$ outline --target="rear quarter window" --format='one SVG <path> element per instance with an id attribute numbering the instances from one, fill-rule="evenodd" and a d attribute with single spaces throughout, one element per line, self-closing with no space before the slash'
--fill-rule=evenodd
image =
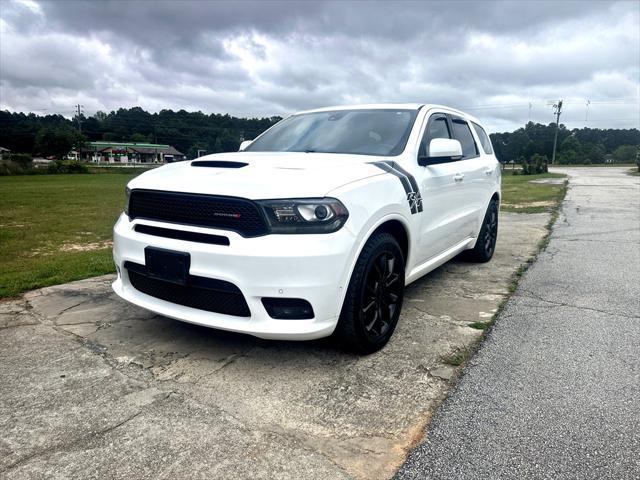
<path id="1" fill-rule="evenodd" d="M 493 152 L 492 145 L 490 139 L 483 128 L 479 125 L 473 122 L 471 122 L 480 140 L 483 150 L 485 154 L 492 154 Z"/>

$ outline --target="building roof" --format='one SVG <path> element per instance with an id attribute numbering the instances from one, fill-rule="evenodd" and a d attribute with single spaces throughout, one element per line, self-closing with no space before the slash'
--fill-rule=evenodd
<path id="1" fill-rule="evenodd" d="M 87 142 L 88 145 L 105 148 L 110 146 L 121 147 L 129 147 L 136 148 L 134 147 L 151 148 L 169 148 L 172 146 L 165 144 L 139 143 L 131 142 L 120 142 L 98 141 L 93 142 Z"/>
<path id="2" fill-rule="evenodd" d="M 139 153 L 149 154 L 154 153 L 160 153 L 172 155 L 184 155 L 172 146 L 152 147 L 154 148 L 136 146 L 134 147 L 127 147 L 132 150 Z"/>
<path id="3" fill-rule="evenodd" d="M 94 142 L 87 142 L 83 148 L 83 151 L 92 150 L 102 151 L 113 147 L 131 150 L 140 153 L 148 154 L 157 153 L 161 153 L 171 155 L 184 155 L 182 153 L 170 145 L 164 144 L 140 143 L 130 142 L 119 142 L 98 141 Z"/>

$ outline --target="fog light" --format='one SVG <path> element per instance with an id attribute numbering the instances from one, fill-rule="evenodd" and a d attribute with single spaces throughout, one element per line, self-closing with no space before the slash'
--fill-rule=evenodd
<path id="1" fill-rule="evenodd" d="M 310 319 L 314 318 L 314 313 L 311 304 L 307 301 L 303 299 L 291 298 L 283 298 L 263 297 L 262 302 L 269 316 L 275 319 Z"/>

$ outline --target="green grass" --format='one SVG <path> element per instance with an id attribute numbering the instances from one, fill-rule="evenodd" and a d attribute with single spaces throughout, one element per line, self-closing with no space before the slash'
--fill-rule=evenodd
<path id="1" fill-rule="evenodd" d="M 488 322 L 484 322 L 476 321 L 478 322 L 469 323 L 467 326 L 474 329 L 481 330 L 485 330 L 490 327 L 492 323 L 490 321 Z"/>
<path id="2" fill-rule="evenodd" d="M 110 174 L 121 174 L 136 175 L 158 167 L 160 165 L 144 166 L 133 166 L 129 167 L 121 166 L 103 166 L 97 165 L 85 164 L 87 167 L 90 173 L 96 173 L 101 174 L 105 173 Z"/>
<path id="3" fill-rule="evenodd" d="M 114 271 L 110 246 L 107 242 L 112 238 L 112 227 L 124 205 L 124 186 L 135 174 L 9 176 L 0 178 L 0 297 L 11 297 L 27 290 L 108 273 Z M 69 248 L 84 248 L 89 244 L 93 244 L 93 250 L 79 251 L 60 251 Z"/>
<path id="4" fill-rule="evenodd" d="M 529 183 L 533 180 L 548 178 L 565 178 L 564 174 L 549 173 L 534 175 L 513 175 L 508 170 L 503 172 L 502 181 L 502 201 L 501 209 L 508 212 L 531 213 L 538 213 L 551 211 L 564 196 L 565 185 L 557 185 Z"/>
<path id="5" fill-rule="evenodd" d="M 456 366 L 460 366 L 467 363 L 467 362 L 471 357 L 473 353 L 474 348 L 467 346 L 455 346 L 450 353 L 441 357 L 441 361 L 447 365 Z"/>

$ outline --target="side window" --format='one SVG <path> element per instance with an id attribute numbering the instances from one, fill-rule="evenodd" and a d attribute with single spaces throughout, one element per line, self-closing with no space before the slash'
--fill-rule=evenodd
<path id="1" fill-rule="evenodd" d="M 485 154 L 492 154 L 493 152 L 491 142 L 488 136 L 483 128 L 479 125 L 473 122 L 471 122 L 480 140 L 483 150 Z"/>
<path id="2" fill-rule="evenodd" d="M 452 119 L 453 133 L 455 138 L 460 141 L 462 148 L 463 159 L 475 157 L 479 154 L 477 147 L 468 123 L 462 119 L 453 117 Z"/>
<path id="3" fill-rule="evenodd" d="M 430 118 L 421 143 L 419 155 L 425 157 L 428 153 L 428 148 L 431 140 L 435 138 L 451 138 L 451 136 L 447 122 L 446 116 L 443 114 L 433 114 Z"/>

